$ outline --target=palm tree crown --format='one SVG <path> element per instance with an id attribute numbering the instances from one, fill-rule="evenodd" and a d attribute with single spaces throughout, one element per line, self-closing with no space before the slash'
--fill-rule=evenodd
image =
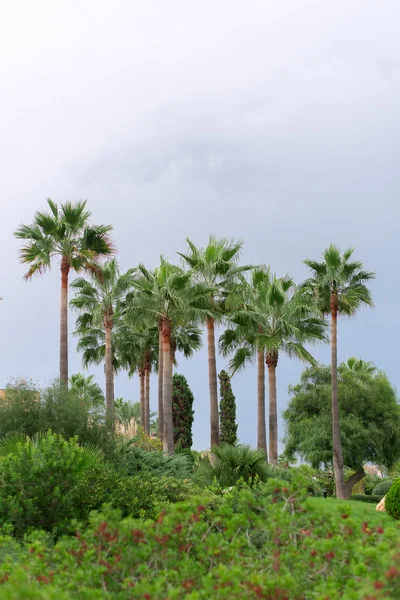
<path id="1" fill-rule="evenodd" d="M 226 330 L 220 339 L 220 347 L 223 354 L 235 352 L 229 364 L 230 373 L 235 373 L 258 355 L 258 410 L 259 414 L 258 437 L 258 446 L 265 448 L 265 415 L 264 408 L 265 398 L 263 360 L 267 363 L 269 376 L 269 422 L 270 462 L 277 462 L 277 416 L 275 372 L 281 351 L 292 357 L 315 364 L 315 360 L 304 345 L 325 340 L 325 321 L 316 316 L 307 296 L 301 290 L 297 289 L 292 279 L 288 277 L 278 278 L 270 272 L 269 268 L 260 267 L 253 271 L 250 284 L 243 279 L 241 308 L 234 311 L 231 317 L 232 327 Z"/>
<path id="2" fill-rule="evenodd" d="M 35 274 L 42 274 L 50 268 L 53 258 L 59 258 L 61 273 L 61 309 L 60 332 L 60 380 L 66 387 L 68 383 L 68 276 L 71 269 L 77 272 L 84 270 L 96 269 L 98 264 L 101 259 L 112 254 L 115 250 L 109 236 L 112 226 L 94 226 L 89 224 L 90 211 L 86 209 L 86 201 L 80 201 L 75 203 L 67 202 L 59 205 L 49 199 L 48 204 L 51 212 L 36 212 L 33 223 L 29 225 L 21 225 L 14 233 L 15 237 L 26 242 L 21 249 L 19 254 L 21 262 L 29 266 L 24 279 L 29 279 Z"/>
<path id="3" fill-rule="evenodd" d="M 132 278 L 129 271 L 121 276 L 116 259 L 111 259 L 102 266 L 97 268 L 91 275 L 91 282 L 83 278 L 78 278 L 72 282 L 71 286 L 76 292 L 75 298 L 71 302 L 71 306 L 80 312 L 76 325 L 76 333 L 81 339 L 77 347 L 84 346 L 88 351 L 88 336 L 94 337 L 94 341 L 101 340 L 104 334 L 105 340 L 104 349 L 105 353 L 106 375 L 106 401 L 108 418 L 111 422 L 114 417 L 114 372 L 112 334 L 119 315 L 120 306 L 130 287 Z M 84 356 L 84 362 L 91 358 L 96 362 L 100 357 L 102 352 L 92 346 L 88 355 Z M 105 332 L 100 336 L 100 331 Z"/>

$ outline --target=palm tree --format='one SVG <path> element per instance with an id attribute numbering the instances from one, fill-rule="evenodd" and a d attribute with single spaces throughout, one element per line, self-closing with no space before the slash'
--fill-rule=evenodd
<path id="1" fill-rule="evenodd" d="M 92 273 L 90 282 L 82 278 L 75 279 L 71 285 L 76 291 L 75 297 L 71 302 L 71 306 L 79 311 L 80 315 L 77 320 L 76 333 L 81 339 L 81 346 L 78 343 L 78 349 L 82 347 L 87 349 L 87 337 L 102 328 L 104 332 L 105 342 L 104 346 L 105 354 L 106 398 L 106 414 L 108 422 L 111 426 L 115 418 L 114 395 L 114 372 L 115 368 L 112 338 L 119 312 L 120 305 L 131 285 L 131 272 L 121 276 L 116 259 L 111 259 Z M 99 360 L 101 354 L 97 346 L 97 354 L 93 354 L 93 361 Z M 84 363 L 87 363 L 87 357 L 84 356 Z"/>
<path id="2" fill-rule="evenodd" d="M 187 325 L 180 325 L 173 328 L 171 336 L 171 343 L 170 352 L 172 365 L 177 367 L 176 354 L 177 350 L 182 353 L 186 359 L 192 357 L 194 353 L 202 347 L 202 332 L 196 325 L 191 324 Z"/>
<path id="3" fill-rule="evenodd" d="M 244 286 L 247 299 L 245 307 L 234 312 L 231 319 L 234 328 L 228 329 L 221 338 L 220 345 L 224 355 L 233 350 L 235 354 L 229 364 L 230 373 L 234 373 L 257 356 L 258 374 L 258 447 L 262 449 L 266 446 L 265 433 L 265 403 L 264 358 L 268 368 L 269 398 L 269 463 L 278 464 L 278 429 L 276 371 L 280 353 L 284 352 L 290 357 L 299 359 L 315 365 L 315 360 L 305 347 L 306 343 L 314 343 L 324 340 L 325 321 L 315 316 L 307 296 L 297 289 L 292 279 L 288 277 L 278 278 L 270 273 L 269 269 L 258 268 L 253 272 L 251 285 Z"/>
<path id="4" fill-rule="evenodd" d="M 337 387 L 338 376 L 337 357 L 337 317 L 341 314 L 352 317 L 362 305 L 373 306 L 372 297 L 366 283 L 375 278 L 375 274 L 364 270 L 362 262 L 351 260 L 355 249 L 351 248 L 342 253 L 336 246 L 332 245 L 323 252 L 323 261 L 319 262 L 308 259 L 303 262 L 311 269 L 311 277 L 304 284 L 304 289 L 310 292 L 320 313 L 331 316 L 331 359 L 332 381 L 332 425 L 333 447 L 333 462 L 337 496 L 344 499 L 346 495 L 342 448 L 340 434 L 340 423 Z"/>
<path id="5" fill-rule="evenodd" d="M 86 403 L 94 407 L 104 405 L 104 395 L 99 385 L 93 381 L 95 376 L 91 375 L 86 378 L 83 374 L 80 373 L 70 376 L 70 391 L 84 403 Z"/>
<path id="6" fill-rule="evenodd" d="M 208 289 L 209 312 L 206 318 L 207 332 L 210 405 L 210 443 L 212 447 L 219 445 L 219 417 L 217 375 L 215 340 L 215 322 L 221 320 L 224 314 L 223 307 L 226 302 L 230 289 L 240 274 L 252 267 L 248 266 L 239 266 L 238 263 L 242 246 L 242 241 L 230 241 L 224 238 L 220 239 L 210 236 L 206 248 L 199 249 L 187 238 L 189 249 L 188 254 L 178 253 L 193 272 L 193 278 L 197 283 L 205 285 Z"/>
<path id="7" fill-rule="evenodd" d="M 59 206 L 49 199 L 48 204 L 51 212 L 36 212 L 33 223 L 29 225 L 21 225 L 14 233 L 15 237 L 26 242 L 21 249 L 19 254 L 21 262 L 30 266 L 24 278 L 29 279 L 35 274 L 42 274 L 51 267 L 52 258 L 56 257 L 60 258 L 61 280 L 60 345 L 60 382 L 67 387 L 68 383 L 68 279 L 70 270 L 79 271 L 96 269 L 101 259 L 108 256 L 114 252 L 114 248 L 109 236 L 112 226 L 97 226 L 89 225 L 90 211 L 86 209 L 86 201 L 80 201 L 75 203 L 67 202 Z"/>
<path id="8" fill-rule="evenodd" d="M 347 361 L 339 364 L 338 368 L 338 372 L 343 376 L 347 374 L 353 374 L 360 378 L 364 377 L 366 375 L 370 375 L 374 374 L 377 370 L 375 366 L 372 362 L 362 360 L 355 357 L 350 357 Z"/>
<path id="9" fill-rule="evenodd" d="M 170 453 L 174 452 L 172 412 L 172 372 L 171 349 L 171 337 L 175 328 L 185 323 L 193 323 L 202 314 L 207 311 L 206 298 L 207 290 L 202 286 L 191 284 L 191 274 L 185 272 L 161 258 L 161 265 L 153 272 L 146 269 L 143 265 L 139 265 L 133 283 L 137 293 L 133 297 L 129 311 L 131 322 L 136 325 L 151 323 L 159 324 L 162 334 L 163 356 L 163 443 L 164 451 Z"/>

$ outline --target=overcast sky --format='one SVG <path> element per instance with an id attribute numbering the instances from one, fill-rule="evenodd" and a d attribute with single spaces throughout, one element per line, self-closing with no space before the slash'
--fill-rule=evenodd
<path id="1" fill-rule="evenodd" d="M 306 257 L 317 258 L 332 241 L 342 248 L 355 245 L 357 258 L 378 275 L 373 287 L 376 309 L 361 311 L 354 321 L 339 323 L 339 360 L 355 355 L 378 364 L 398 388 L 400 381 L 398 361 L 400 279 L 398 273 L 400 198 L 400 37 L 400 5 L 398 0 L 274 0 L 155 0 L 86 0 L 71 2 L 55 0 L 17 0 L 2 5 L 0 17 L 0 226 L 1 278 L 0 329 L 1 339 L 0 388 L 13 376 L 27 376 L 42 385 L 58 374 L 59 312 L 59 267 L 28 284 L 22 280 L 24 269 L 17 261 L 18 243 L 11 235 L 20 222 L 30 223 L 35 210 L 44 209 L 49 196 L 55 201 L 87 199 L 95 223 L 112 223 L 122 270 L 142 262 L 153 269 L 161 253 L 175 261 L 175 250 L 184 250 L 186 237 L 203 246 L 209 234 L 244 239 L 243 262 L 268 263 L 279 276 L 290 272 L 298 282 L 308 274 L 301 261 Z M 180 359 L 179 371 L 187 376 L 195 396 L 194 446 L 200 450 L 209 444 L 209 405 L 206 352 L 202 350 L 190 362 Z M 256 444 L 256 367 L 234 377 L 240 440 Z M 297 382 L 303 366 L 282 356 L 277 372 L 279 409 L 286 407 L 288 384 Z M 138 401 L 139 381 L 122 375 L 116 379 L 116 395 Z M 81 370 L 74 337 L 70 342 L 70 374 Z M 329 348 L 320 348 L 314 353 L 321 361 L 329 361 Z M 102 369 L 89 369 L 104 388 Z M 156 407 L 155 379 L 151 404 Z M 219 371 L 226 363 L 218 358 Z"/>

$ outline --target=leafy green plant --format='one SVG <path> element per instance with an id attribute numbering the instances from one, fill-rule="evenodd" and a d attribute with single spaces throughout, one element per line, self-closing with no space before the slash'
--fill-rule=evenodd
<path id="1" fill-rule="evenodd" d="M 385 478 L 374 488 L 372 494 L 381 498 L 382 498 L 388 493 L 392 485 L 392 480 L 389 478 Z"/>
<path id="2" fill-rule="evenodd" d="M 260 449 L 252 449 L 250 446 L 244 445 L 233 446 L 225 443 L 211 449 L 216 459 L 214 465 L 207 461 L 202 462 L 196 474 L 196 478 L 206 484 L 210 484 L 215 477 L 222 487 L 232 486 L 240 479 L 247 481 L 252 481 L 256 478 L 262 481 L 268 480 L 269 469 L 266 459 L 266 455 L 264 451 Z"/>
<path id="3" fill-rule="evenodd" d="M 351 503 L 341 504 L 329 499 L 333 506 L 322 509 L 316 499 L 306 500 L 306 490 L 297 480 L 290 483 L 271 479 L 267 485 L 245 486 L 218 500 L 204 496 L 174 505 L 164 506 L 156 521 L 129 518 L 121 520 L 121 513 L 107 508 L 100 513 L 92 514 L 88 528 L 79 527 L 76 537 L 64 537 L 52 548 L 40 538 L 33 538 L 23 556 L 5 563 L 0 568 L 0 594 L 2 598 L 24 598 L 10 595 L 10 589 L 24 590 L 26 598 L 54 599 L 59 598 L 90 600 L 140 600 L 188 599 L 251 600 L 293 600 L 303 598 L 320 598 L 357 600 L 399 598 L 400 576 L 397 559 L 399 532 L 384 515 L 374 514 L 374 523 L 360 521 L 358 509 L 353 516 Z M 48 597 L 34 594 L 50 591 Z M 56 590 L 60 592 L 59 596 L 50 595 Z"/>
<path id="4" fill-rule="evenodd" d="M 160 476 L 164 475 L 177 477 L 183 479 L 190 477 L 193 471 L 193 462 L 187 455 L 180 453 L 172 455 L 167 455 L 160 451 L 146 451 L 141 448 L 135 446 L 134 440 L 125 442 L 124 440 L 118 447 L 115 458 L 115 466 L 122 474 L 131 476 L 147 471 Z"/>
<path id="5" fill-rule="evenodd" d="M 230 378 L 227 372 L 223 370 L 219 374 L 221 402 L 220 403 L 220 442 L 234 445 L 237 441 L 236 407 L 235 398 L 234 393 L 233 395 Z"/>
<path id="6" fill-rule="evenodd" d="M 80 447 L 75 438 L 67 441 L 60 436 L 50 432 L 45 435 L 39 435 L 32 439 L 27 438 L 24 442 L 9 436 L 2 446 L 0 464 L 0 524 L 8 523 L 12 525 L 14 534 L 21 538 L 29 529 L 36 528 L 57 534 L 68 529 L 68 520 L 75 517 L 75 509 L 70 500 L 70 495 L 84 472 L 100 464 L 103 460 L 102 452 L 93 447 Z"/>
<path id="7" fill-rule="evenodd" d="M 193 408 L 194 397 L 191 391 L 186 378 L 182 375 L 178 374 L 174 374 L 172 380 L 172 408 L 173 420 L 174 442 L 175 447 L 186 448 L 191 448 L 193 442 L 192 437 L 192 431 L 193 417 L 194 413 Z"/>
<path id="8" fill-rule="evenodd" d="M 369 503 L 376 504 L 378 504 L 382 498 L 382 496 L 378 495 L 354 494 L 349 498 L 352 500 Z"/>
<path id="9" fill-rule="evenodd" d="M 389 515 L 396 519 L 400 520 L 400 477 L 393 482 L 393 483 L 389 491 L 386 496 L 385 501 L 385 508 Z"/>

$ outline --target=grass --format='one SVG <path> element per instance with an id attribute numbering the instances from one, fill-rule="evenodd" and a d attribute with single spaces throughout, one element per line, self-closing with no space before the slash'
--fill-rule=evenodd
<path id="1" fill-rule="evenodd" d="M 338 500 L 335 498 L 321 498 L 309 498 L 308 501 L 313 508 L 319 511 L 332 514 L 336 512 L 341 514 L 346 513 L 350 515 L 355 521 L 359 522 L 360 526 L 365 522 L 374 527 L 378 527 L 398 529 L 400 534 L 400 521 L 396 521 L 385 513 L 376 511 L 376 505 L 352 500 Z"/>

